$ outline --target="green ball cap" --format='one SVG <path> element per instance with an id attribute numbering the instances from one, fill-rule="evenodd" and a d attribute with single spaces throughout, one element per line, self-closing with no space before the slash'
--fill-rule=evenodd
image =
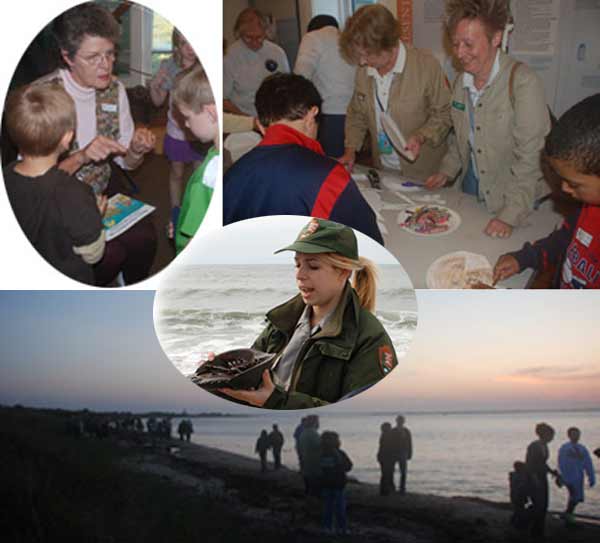
<path id="1" fill-rule="evenodd" d="M 275 252 L 275 254 L 285 251 L 292 251 L 313 254 L 333 252 L 349 258 L 355 261 L 359 259 L 357 242 L 356 237 L 352 229 L 338 223 L 322 219 L 313 218 L 301 231 L 294 243 Z"/>

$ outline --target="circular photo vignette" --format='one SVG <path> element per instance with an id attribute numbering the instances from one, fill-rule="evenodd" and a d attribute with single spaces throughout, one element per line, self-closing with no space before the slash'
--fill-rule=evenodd
<path id="1" fill-rule="evenodd" d="M 401 264 L 383 247 L 368 237 L 347 227 L 328 221 L 296 216 L 272 216 L 257 218 L 232 224 L 195 240 L 164 276 L 155 296 L 154 309 L 155 330 L 163 351 L 180 373 L 206 391 L 233 402 L 266 409 L 305 409 L 323 406 L 351 398 L 368 389 L 397 369 L 408 351 L 417 326 L 417 303 L 410 279 Z"/>

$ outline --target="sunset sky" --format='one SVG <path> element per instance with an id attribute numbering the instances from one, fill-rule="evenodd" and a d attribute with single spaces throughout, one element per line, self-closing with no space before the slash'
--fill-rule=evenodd
<path id="1" fill-rule="evenodd" d="M 600 338 L 597 313 L 600 292 L 450 292 L 418 291 L 419 325 L 411 350 L 394 372 L 374 388 L 352 400 L 344 402 L 335 408 L 351 411 L 405 410 L 415 411 L 600 407 Z M 154 291 L 117 292 L 4 292 L 0 293 L 2 311 L 0 326 L 0 404 L 76 408 L 136 410 L 240 411 L 236 405 L 209 395 L 182 377 L 162 352 L 153 330 L 152 311 Z"/>

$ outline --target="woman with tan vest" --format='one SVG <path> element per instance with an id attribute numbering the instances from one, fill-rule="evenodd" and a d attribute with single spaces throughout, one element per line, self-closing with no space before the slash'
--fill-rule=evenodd
<path id="1" fill-rule="evenodd" d="M 340 161 L 352 169 L 356 152 L 362 147 L 366 134 L 370 133 L 372 154 L 376 168 L 400 169 L 405 175 L 425 179 L 438 170 L 440 162 L 447 149 L 445 142 L 451 125 L 449 106 L 450 95 L 447 82 L 439 63 L 432 55 L 404 44 L 400 39 L 399 24 L 390 11 L 381 5 L 362 6 L 347 22 L 340 39 L 340 47 L 343 54 L 348 60 L 361 67 L 357 70 L 354 92 L 346 114 L 345 135 L 345 151 Z M 407 140 L 405 150 L 395 149 L 384 130 L 381 119 L 384 113 L 391 117 Z M 412 153 L 415 161 L 408 161 L 403 154 L 403 150 Z"/>
<path id="2" fill-rule="evenodd" d="M 500 51 L 504 31 L 511 18 L 507 0 L 447 0 L 446 30 L 455 56 L 462 68 L 455 81 L 452 95 L 451 112 L 455 136 L 438 172 L 427 179 L 426 185 L 431 189 L 443 186 L 458 177 L 455 186 L 477 197 L 493 215 L 484 231 L 488 236 L 504 238 L 511 236 L 513 229 L 521 224 L 532 210 L 536 199 L 549 191 L 543 180 L 540 164 L 540 153 L 551 124 L 541 79 L 528 67 Z"/>

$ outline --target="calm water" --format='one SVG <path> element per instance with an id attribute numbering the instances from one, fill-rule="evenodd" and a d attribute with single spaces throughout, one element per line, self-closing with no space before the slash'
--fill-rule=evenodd
<path id="1" fill-rule="evenodd" d="M 265 326 L 265 312 L 297 294 L 294 278 L 294 266 L 290 265 L 204 266 L 185 267 L 168 277 L 157 294 L 155 302 L 155 327 L 163 350 L 178 369 L 185 375 L 193 373 L 208 351 L 221 352 L 231 349 L 250 346 Z M 414 334 L 417 322 L 417 306 L 414 291 L 400 288 L 401 281 L 397 265 L 379 266 L 377 315 L 392 339 L 398 356 L 402 357 L 406 352 Z"/>
<path id="2" fill-rule="evenodd" d="M 550 445 L 550 466 L 556 466 L 559 446 L 564 443 L 567 427 L 578 426 L 583 433 L 581 442 L 591 451 L 600 445 L 600 411 L 581 411 L 577 412 L 533 412 L 482 414 L 413 414 L 407 416 L 407 425 L 413 433 L 414 457 L 409 464 L 409 490 L 446 496 L 465 495 L 500 501 L 508 501 L 508 474 L 515 460 L 523 460 L 527 446 L 534 438 L 533 430 L 536 423 L 546 421 L 556 429 L 558 435 Z M 284 447 L 284 465 L 297 469 L 297 463 L 292 434 L 301 417 L 308 413 L 284 412 L 261 413 L 241 418 L 194 418 L 194 442 L 253 457 L 256 439 L 262 428 L 270 430 L 271 423 L 278 423 L 286 439 Z M 343 448 L 354 462 L 353 475 L 363 482 L 379 483 L 379 469 L 376 458 L 380 424 L 385 421 L 394 422 L 395 414 L 347 414 L 331 412 L 335 408 L 322 408 L 313 412 L 320 414 L 321 430 L 336 430 L 340 435 Z M 600 483 L 595 488 L 585 488 L 586 502 L 578 506 L 577 512 L 600 516 Z M 551 484 L 551 510 L 563 510 L 566 503 L 566 492 Z M 600 468 L 600 462 L 593 456 L 595 468 Z M 173 424 L 176 430 L 178 420 Z"/>

